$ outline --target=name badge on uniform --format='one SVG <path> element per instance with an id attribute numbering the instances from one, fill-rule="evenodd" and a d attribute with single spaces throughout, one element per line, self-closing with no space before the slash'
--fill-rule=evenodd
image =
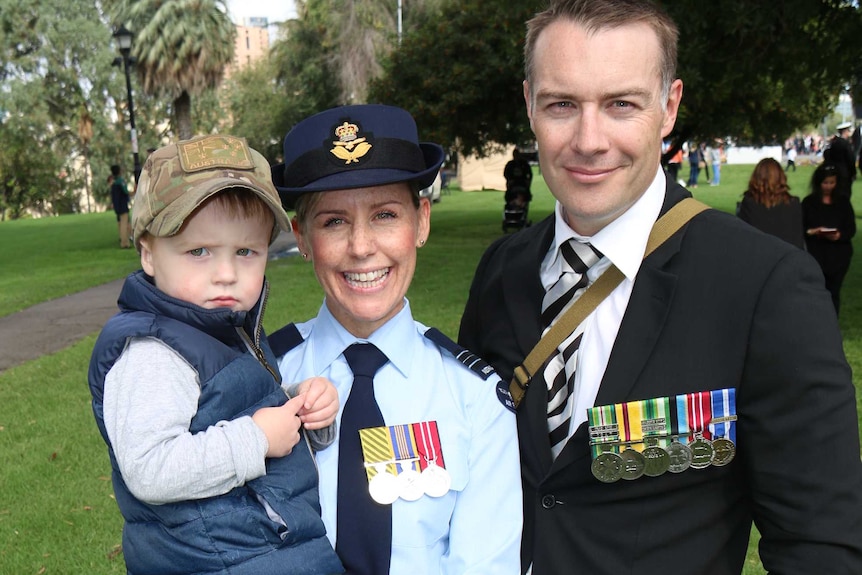
<path id="1" fill-rule="evenodd" d="M 446 469 L 436 421 L 414 423 L 363 429 L 359 431 L 362 445 L 363 458 L 369 483 L 369 494 L 379 504 L 390 504 L 400 498 L 406 501 L 415 501 L 423 496 L 440 497 L 446 494 L 451 486 L 451 477 Z"/>

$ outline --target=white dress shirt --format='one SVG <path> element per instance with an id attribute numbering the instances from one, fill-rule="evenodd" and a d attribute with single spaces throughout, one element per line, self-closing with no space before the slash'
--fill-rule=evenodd
<path id="1" fill-rule="evenodd" d="M 582 242 L 588 242 L 603 254 L 603 258 L 586 272 L 591 283 L 613 263 L 626 277 L 597 307 L 584 321 L 586 326 L 578 354 L 574 386 L 575 401 L 569 437 L 573 435 L 581 424 L 587 421 L 587 410 L 593 406 L 618 332 L 631 295 L 635 279 L 641 264 L 652 225 L 658 217 L 664 200 L 666 185 L 665 176 L 662 170 L 658 169 L 656 176 L 644 194 L 625 212 L 593 236 L 582 236 L 573 231 L 563 219 L 561 203 L 557 202 L 555 209 L 555 233 L 554 240 L 541 265 L 540 276 L 546 291 L 557 281 L 561 273 L 557 254 L 561 245 L 572 238 Z"/>

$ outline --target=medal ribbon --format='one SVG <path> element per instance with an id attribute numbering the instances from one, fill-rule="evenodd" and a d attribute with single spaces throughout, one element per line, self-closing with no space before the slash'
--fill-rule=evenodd
<path id="1" fill-rule="evenodd" d="M 436 420 L 411 424 L 413 436 L 416 443 L 416 451 L 419 456 L 419 466 L 422 471 L 432 463 L 444 469 L 445 467 Z"/>
<path id="2" fill-rule="evenodd" d="M 688 411 L 688 399 L 687 395 L 677 395 L 674 400 L 671 400 L 672 411 L 676 411 L 676 417 L 672 417 L 672 435 L 677 436 L 680 442 L 684 444 L 689 444 L 689 432 L 690 434 Z"/>
<path id="3" fill-rule="evenodd" d="M 614 406 L 616 412 L 617 420 L 622 422 L 622 440 L 626 448 L 631 448 L 637 451 L 643 451 L 643 432 L 642 428 L 643 416 L 642 401 L 633 401 L 631 402 L 616 404 Z"/>
<path id="4" fill-rule="evenodd" d="M 710 439 L 711 435 L 709 430 L 709 426 L 712 416 L 711 408 L 712 408 L 711 396 L 709 391 L 687 394 L 687 399 L 690 427 L 693 434 L 701 433 L 705 439 Z"/>
<path id="5" fill-rule="evenodd" d="M 590 441 L 593 460 L 604 451 L 611 451 L 617 453 L 619 450 L 619 429 L 614 406 L 610 405 L 594 407 L 588 409 L 588 422 L 590 433 Z M 607 444 L 611 444 L 608 450 Z"/>
<path id="6" fill-rule="evenodd" d="M 712 409 L 713 420 L 721 420 L 717 423 L 710 423 L 709 427 L 714 437 L 724 437 L 735 443 L 736 441 L 736 432 L 735 419 L 736 415 L 735 394 L 735 388 L 726 388 L 728 389 L 715 390 L 711 391 Z"/>
<path id="7" fill-rule="evenodd" d="M 377 473 L 377 469 L 372 465 L 378 463 L 387 462 L 387 470 L 393 475 L 397 475 L 397 469 L 394 462 L 396 459 L 392 441 L 390 438 L 389 428 L 383 426 L 378 427 L 361 429 L 359 431 L 362 447 L 363 459 L 366 464 L 366 472 L 369 482 Z"/>
<path id="8" fill-rule="evenodd" d="M 657 437 L 659 446 L 665 447 L 669 442 L 669 438 L 671 431 L 671 421 L 669 415 L 669 408 L 670 400 L 666 397 L 660 397 L 651 399 L 643 400 L 644 422 L 648 425 L 642 427 L 644 438 L 651 437 Z"/>
<path id="9" fill-rule="evenodd" d="M 416 439 L 413 433 L 412 426 L 408 424 L 394 425 L 389 427 L 389 432 L 391 443 L 394 449 L 394 458 L 398 463 L 399 473 L 405 470 L 410 469 L 418 472 L 417 459 L 417 448 Z"/>

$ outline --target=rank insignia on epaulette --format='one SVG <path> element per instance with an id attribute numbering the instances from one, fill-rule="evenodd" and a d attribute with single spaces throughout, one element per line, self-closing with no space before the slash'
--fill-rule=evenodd
<path id="1" fill-rule="evenodd" d="M 485 380 L 495 373 L 493 367 L 470 351 L 454 342 L 436 328 L 428 328 L 424 335 L 440 347 L 450 352 L 459 362 Z"/>

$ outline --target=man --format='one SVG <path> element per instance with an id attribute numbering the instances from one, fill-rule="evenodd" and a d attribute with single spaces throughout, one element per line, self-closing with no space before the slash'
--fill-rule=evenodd
<path id="1" fill-rule="evenodd" d="M 851 130 L 853 126 L 853 122 L 843 122 L 836 127 L 836 134 L 831 140 L 828 146 L 824 151 L 824 162 L 836 165 L 837 177 L 837 185 L 835 193 L 850 198 L 852 191 L 852 184 L 856 176 L 856 159 L 854 150 L 850 140 Z"/>
<path id="2" fill-rule="evenodd" d="M 625 277 L 573 333 L 564 358 L 555 353 L 535 374 L 517 411 L 524 492 L 523 571 L 534 574 L 740 574 L 753 521 L 761 532 L 760 555 L 765 569 L 778 574 L 862 573 L 862 469 L 853 386 L 833 308 L 816 264 L 805 252 L 761 233 L 728 214 L 712 210 L 700 213 L 643 261 L 648 234 L 657 217 L 690 195 L 660 170 L 661 142 L 673 129 L 684 87 L 675 74 L 677 30 L 673 22 L 651 3 L 637 0 L 558 0 L 528 23 L 524 94 L 545 180 L 558 202 L 553 216 L 521 233 L 502 238 L 489 248 L 478 266 L 461 325 L 460 343 L 489 361 L 508 380 L 540 338 L 557 300 L 552 300 L 542 320 L 543 303 L 572 268 L 575 275 L 587 265 L 568 264 L 570 253 L 598 262 L 584 274 L 592 281 L 613 263 Z M 645 456 L 648 448 L 674 458 L 648 476 L 636 465 L 601 465 L 631 451 Z M 655 405 L 663 406 L 662 417 L 647 415 Z M 553 366 L 564 374 L 562 387 Z"/>
<path id="3" fill-rule="evenodd" d="M 129 193 L 125 182 L 121 174 L 121 167 L 115 164 L 110 167 L 111 173 L 111 186 L 110 190 L 112 203 L 117 219 L 118 225 L 119 242 L 122 249 L 129 249 L 131 246 L 130 238 L 131 234 L 129 220 Z"/>

